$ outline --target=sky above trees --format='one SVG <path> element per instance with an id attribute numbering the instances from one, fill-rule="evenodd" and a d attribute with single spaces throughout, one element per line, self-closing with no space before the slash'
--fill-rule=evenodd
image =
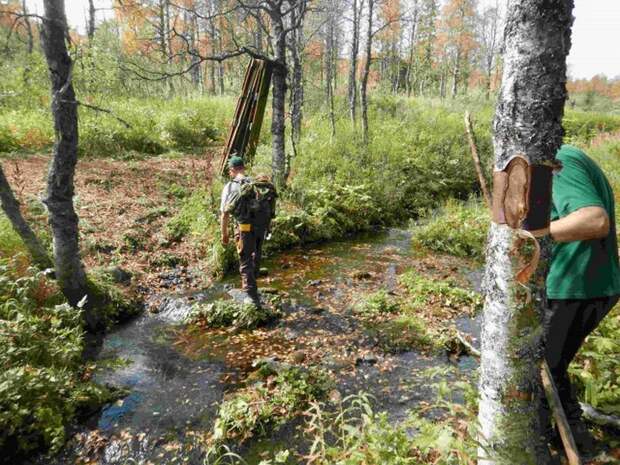
<path id="1" fill-rule="evenodd" d="M 577 79 L 584 78 L 588 79 L 598 74 L 604 74 L 611 78 L 620 76 L 620 49 L 617 45 L 620 41 L 620 2 L 616 0 L 575 0 L 575 21 L 573 29 L 573 43 L 571 52 L 568 58 L 569 72 L 570 77 Z M 83 32 L 88 4 L 87 0 L 65 0 L 68 19 L 71 25 Z M 113 16 L 111 9 L 112 0 L 95 0 L 96 7 L 102 9 L 98 14 L 100 18 Z M 494 5 L 496 2 L 505 9 L 510 0 L 480 0 L 482 5 Z M 30 7 L 42 12 L 42 0 L 27 0 Z"/>

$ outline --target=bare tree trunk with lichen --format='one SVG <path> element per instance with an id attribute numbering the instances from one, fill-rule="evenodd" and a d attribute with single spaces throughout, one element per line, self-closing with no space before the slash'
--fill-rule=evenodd
<path id="1" fill-rule="evenodd" d="M 543 394 L 540 378 L 540 366 L 543 355 L 542 344 L 544 308 L 546 304 L 545 282 L 550 254 L 550 240 L 548 234 L 551 188 L 551 174 L 556 152 L 561 145 L 563 134 L 561 122 L 566 95 L 566 57 L 569 51 L 573 0 L 516 0 L 511 3 L 506 24 L 503 84 L 498 99 L 494 124 L 495 165 L 493 196 L 493 218 L 487 248 L 479 394 L 480 454 L 479 465 L 539 465 L 548 463 L 549 456 L 538 413 Z"/>
<path id="2" fill-rule="evenodd" d="M 77 103 L 72 83 L 72 62 L 66 47 L 66 39 L 68 32 L 64 7 L 64 0 L 44 0 L 45 17 L 41 27 L 42 44 L 49 70 L 52 90 L 52 111 L 56 136 L 53 155 L 48 175 L 47 196 L 44 202 L 48 209 L 53 238 L 54 257 L 56 277 L 60 288 L 71 305 L 76 306 L 87 295 L 89 299 L 84 307 L 84 316 L 87 327 L 91 330 L 99 329 L 103 321 L 95 308 L 98 303 L 93 301 L 80 255 L 78 239 L 79 235 L 78 218 L 73 205 L 75 167 L 77 162 L 78 136 L 78 124 Z"/>

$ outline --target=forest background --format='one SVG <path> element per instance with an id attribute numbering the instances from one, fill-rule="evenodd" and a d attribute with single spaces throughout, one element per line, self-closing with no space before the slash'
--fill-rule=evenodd
<path id="1" fill-rule="evenodd" d="M 69 39 L 79 111 L 80 156 L 76 185 L 82 257 L 92 277 L 122 302 L 109 309 L 112 323 L 128 305 L 160 289 L 179 285 L 198 288 L 235 266 L 234 250 L 220 245 L 217 208 L 222 181 L 215 169 L 231 120 L 249 57 L 267 58 L 279 64 L 280 76 L 274 76 L 274 101 L 268 110 L 252 172 L 278 172 L 283 189 L 281 206 L 268 247 L 270 253 L 297 245 L 341 238 L 359 232 L 427 217 L 451 199 L 465 201 L 480 192 L 463 126 L 464 110 L 473 113 L 479 153 L 487 170 L 492 157 L 491 124 L 495 94 L 500 84 L 503 10 L 497 5 L 480 5 L 474 0 L 368 0 L 288 2 L 272 0 L 260 3 L 235 0 L 116 0 L 105 13 L 89 0 L 84 31 L 71 30 Z M 45 315 L 64 301 L 47 277 L 34 270 L 8 220 L 2 217 L 0 228 L 2 266 L 3 324 L 12 330 L 1 335 L 14 350 L 1 355 L 3 400 L 43 413 L 34 425 L 23 409 L 11 407 L 1 421 L 11 425 L 9 436 L 42 433 L 45 446 L 59 447 L 64 439 L 64 427 L 86 403 L 102 403 L 107 393 L 80 378 L 85 370 L 79 356 L 84 340 L 78 320 L 58 311 L 58 322 L 51 324 Z M 0 68 L 0 147 L 5 171 L 26 217 L 50 251 L 50 233 L 41 199 L 54 133 L 50 111 L 49 77 L 39 38 L 40 20 L 26 1 L 2 0 L 0 4 L 1 61 Z M 618 195 L 620 191 L 620 79 L 601 76 L 567 82 L 570 95 L 564 121 L 567 141 L 589 149 L 606 169 Z M 598 404 L 617 414 L 620 387 L 608 360 L 620 351 L 611 332 L 620 329 L 617 314 L 605 329 L 603 346 L 583 362 L 582 385 L 599 394 Z M 437 231 L 424 240 L 443 251 L 480 258 L 484 232 L 467 230 L 447 242 Z M 592 374 L 607 371 L 609 375 L 593 383 Z M 37 393 L 44 389 L 55 394 L 44 400 Z M 51 339 L 53 348 L 42 348 Z"/>

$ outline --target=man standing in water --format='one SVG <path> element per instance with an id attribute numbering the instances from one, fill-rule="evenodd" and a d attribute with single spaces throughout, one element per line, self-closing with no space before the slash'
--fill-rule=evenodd
<path id="1" fill-rule="evenodd" d="M 242 290 L 247 294 L 247 301 L 260 306 L 257 284 L 257 279 L 259 274 L 263 243 L 270 228 L 270 223 L 275 214 L 276 191 L 273 185 L 264 177 L 251 178 L 245 175 L 245 168 L 243 159 L 237 156 L 232 156 L 229 161 L 229 173 L 231 181 L 226 184 L 222 192 L 220 211 L 221 215 L 221 235 L 224 246 L 229 243 L 230 218 L 231 214 L 235 220 L 235 240 L 239 255 Z"/>
<path id="2" fill-rule="evenodd" d="M 563 145 L 556 156 L 563 166 L 553 177 L 553 199 L 550 232 L 555 243 L 547 283 L 547 296 L 549 300 L 548 324 L 546 330 L 546 357 L 559 392 L 560 398 L 579 449 L 586 453 L 592 450 L 595 442 L 581 419 L 582 412 L 566 370 L 586 338 L 617 303 L 620 295 L 620 272 L 616 231 L 614 195 L 607 179 L 599 166 L 582 151 L 569 145 Z"/>

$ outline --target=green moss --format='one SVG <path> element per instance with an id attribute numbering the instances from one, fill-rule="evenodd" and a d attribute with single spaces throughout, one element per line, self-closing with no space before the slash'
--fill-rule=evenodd
<path id="1" fill-rule="evenodd" d="M 483 304 L 481 295 L 473 291 L 463 289 L 455 282 L 448 280 L 429 279 L 414 271 L 409 271 L 400 276 L 400 282 L 406 289 L 408 293 L 407 300 L 412 308 L 417 308 L 434 303 L 446 307 L 457 309 L 462 309 L 466 306 L 469 311 L 474 312 L 481 309 Z"/>

